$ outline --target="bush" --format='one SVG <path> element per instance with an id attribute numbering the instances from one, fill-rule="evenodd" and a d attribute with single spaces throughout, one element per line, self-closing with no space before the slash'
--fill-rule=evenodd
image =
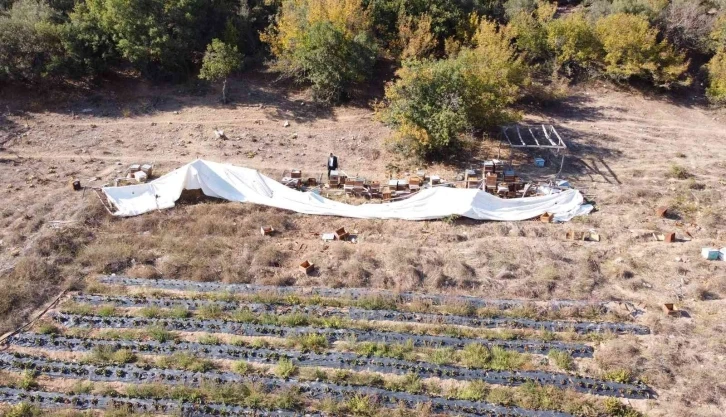
<path id="1" fill-rule="evenodd" d="M 718 104 L 722 104 L 726 103 L 726 50 L 721 49 L 713 56 L 706 66 L 708 73 L 708 86 L 706 92 L 707 96 L 711 102 Z"/>
<path id="2" fill-rule="evenodd" d="M 335 101 L 349 93 L 352 85 L 367 78 L 375 62 L 376 46 L 367 34 L 370 24 L 368 15 L 363 8 L 360 0 L 303 0 L 299 1 L 285 0 L 282 4 L 275 24 L 261 38 L 270 45 L 271 51 L 276 59 L 275 68 L 287 75 L 312 84 L 314 96 L 317 100 L 330 102 Z"/>
<path id="3" fill-rule="evenodd" d="M 714 15 L 709 14 L 706 5 L 698 1 L 686 0 L 673 0 L 665 9 L 663 14 L 662 23 L 663 31 L 668 40 L 677 48 L 685 48 L 704 53 L 708 53 L 710 48 L 710 35 L 716 19 Z"/>
<path id="4" fill-rule="evenodd" d="M 526 78 L 523 65 L 510 43 L 511 39 L 505 33 L 498 31 L 494 22 L 482 21 L 473 39 L 475 47 L 462 50 L 457 56 L 438 61 L 409 61 L 397 72 L 398 80 L 386 87 L 385 102 L 379 109 L 379 115 L 382 120 L 396 129 L 395 139 L 426 159 L 445 159 L 462 144 L 461 135 L 476 128 L 492 127 L 517 118 L 508 108 L 518 97 L 520 86 Z"/>
<path id="5" fill-rule="evenodd" d="M 691 81 L 683 78 L 688 66 L 683 55 L 675 51 L 673 47 L 665 41 L 657 42 L 658 31 L 650 26 L 646 17 L 629 14 L 620 13 L 608 16 L 599 20 L 596 24 L 596 32 L 605 52 L 605 73 L 613 79 L 624 81 L 634 77 L 638 77 L 651 80 L 655 85 L 666 87 L 678 82 L 686 85 Z"/>

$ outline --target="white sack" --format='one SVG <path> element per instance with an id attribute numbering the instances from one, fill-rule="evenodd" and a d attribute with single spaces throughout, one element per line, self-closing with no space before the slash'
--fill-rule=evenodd
<path id="1" fill-rule="evenodd" d="M 567 221 L 576 216 L 590 213 L 592 205 L 583 205 L 583 196 L 576 190 L 568 190 L 555 195 L 510 199 L 502 199 L 480 190 L 442 187 L 421 190 L 409 198 L 401 201 L 379 204 L 350 205 L 326 199 L 314 193 L 293 190 L 253 169 L 201 160 L 197 160 L 148 183 L 121 187 L 106 187 L 102 189 L 108 200 L 115 207 L 115 216 L 134 216 L 154 210 L 172 208 L 184 189 L 201 189 L 205 195 L 231 201 L 247 202 L 291 210 L 299 213 L 359 218 L 419 220 L 443 218 L 454 214 L 478 220 L 513 221 L 531 219 L 547 212 L 554 214 L 554 221 Z"/>

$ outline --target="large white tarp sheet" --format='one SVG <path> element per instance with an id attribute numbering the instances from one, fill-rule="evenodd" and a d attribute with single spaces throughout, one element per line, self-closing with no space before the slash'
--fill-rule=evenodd
<path id="1" fill-rule="evenodd" d="M 547 212 L 554 214 L 554 221 L 566 221 L 575 216 L 590 213 L 592 206 L 584 204 L 582 195 L 576 190 L 568 190 L 561 193 L 546 196 L 510 199 L 502 199 L 480 190 L 441 187 L 422 190 L 406 200 L 380 204 L 351 205 L 327 199 L 315 193 L 293 190 L 253 169 L 202 160 L 197 160 L 148 183 L 121 187 L 106 187 L 102 189 L 115 210 L 113 214 L 117 216 L 135 216 L 155 210 L 171 208 L 179 198 L 183 190 L 201 189 L 205 195 L 231 201 L 260 204 L 307 214 L 358 218 L 420 220 L 435 219 L 458 215 L 479 220 L 513 221 L 531 219 Z"/>

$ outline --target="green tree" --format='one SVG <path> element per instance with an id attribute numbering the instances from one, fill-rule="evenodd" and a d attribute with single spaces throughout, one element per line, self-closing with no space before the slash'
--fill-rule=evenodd
<path id="1" fill-rule="evenodd" d="M 69 15 L 69 20 L 63 27 L 63 43 L 66 54 L 63 67 L 66 73 L 73 76 L 88 75 L 95 75 L 103 72 L 113 63 L 117 60 L 118 56 L 112 35 L 102 28 L 97 16 L 91 14 L 85 3 L 80 2 Z"/>
<path id="2" fill-rule="evenodd" d="M 199 78 L 214 82 L 222 81 L 222 97 L 223 103 L 227 104 L 226 88 L 227 90 L 227 79 L 230 74 L 241 68 L 242 60 L 242 56 L 239 52 L 236 46 L 230 46 L 218 39 L 214 39 L 207 47 L 203 60 L 202 66 L 199 74 Z"/>
<path id="3" fill-rule="evenodd" d="M 518 49 L 524 52 L 529 61 L 535 61 L 548 59 L 551 52 L 547 40 L 547 29 L 556 11 L 556 5 L 541 0 L 536 2 L 532 2 L 536 7 L 532 10 L 525 8 L 521 10 L 511 18 L 508 27 L 515 39 Z"/>
<path id="4" fill-rule="evenodd" d="M 437 61 L 408 61 L 397 73 L 398 81 L 386 87 L 385 102 L 379 110 L 379 118 L 396 129 L 395 139 L 406 145 L 426 159 L 445 159 L 461 145 L 461 136 L 469 130 L 491 127 L 516 119 L 517 115 L 508 107 L 519 97 L 520 86 L 526 81 L 526 72 L 521 60 L 511 45 L 511 40 L 505 33 L 498 31 L 493 23 L 483 20 L 473 40 L 476 47 L 463 49 L 454 57 Z"/>
<path id="5" fill-rule="evenodd" d="M 574 13 L 551 21 L 547 28 L 546 40 L 548 49 L 554 53 L 556 68 L 564 68 L 569 74 L 579 69 L 587 69 L 593 67 L 602 60 L 604 54 L 603 49 L 593 27 L 582 13 Z"/>
<path id="6" fill-rule="evenodd" d="M 34 0 L 19 0 L 14 2 L 6 16 L 0 16 L 0 79 L 22 81 L 35 81 L 52 73 L 58 66 L 59 61 L 63 54 L 61 38 L 61 26 L 52 22 L 57 15 L 45 2 Z"/>
<path id="7" fill-rule="evenodd" d="M 691 80 L 684 78 L 688 65 L 683 54 L 679 53 L 665 40 L 658 42 L 658 30 L 649 26 L 647 18 L 637 15 L 619 13 L 607 16 L 597 21 L 596 26 L 596 32 L 605 52 L 604 61 L 606 74 L 617 80 L 626 80 L 632 77 L 638 77 L 652 80 L 657 86 L 668 87 L 678 82 L 686 84 Z"/>
<path id="8" fill-rule="evenodd" d="M 272 52 L 276 59 L 275 68 L 297 80 L 311 83 L 315 99 L 322 101 L 336 101 L 349 92 L 352 84 L 365 80 L 370 74 L 376 58 L 376 47 L 368 33 L 370 23 L 368 15 L 361 5 L 361 0 L 284 0 L 274 25 L 269 28 L 262 38 L 269 44 Z"/>
<path id="9" fill-rule="evenodd" d="M 706 67 L 708 71 L 708 79 L 707 96 L 713 103 L 722 104 L 726 103 L 726 50 L 720 49 L 710 60 Z"/>

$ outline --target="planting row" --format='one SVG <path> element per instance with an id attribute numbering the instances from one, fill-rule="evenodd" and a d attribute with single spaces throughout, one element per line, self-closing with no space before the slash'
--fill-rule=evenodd
<path id="1" fill-rule="evenodd" d="M 499 346 L 511 350 L 523 352 L 546 354 L 552 349 L 563 350 L 576 357 L 591 357 L 593 349 L 587 345 L 519 340 L 509 341 L 433 335 L 423 335 L 375 330 L 351 329 L 341 329 L 301 326 L 297 327 L 256 324 L 218 319 L 206 320 L 200 319 L 146 318 L 119 316 L 99 316 L 63 313 L 55 313 L 54 319 L 63 325 L 71 327 L 122 328 L 142 328 L 150 326 L 176 331 L 225 333 L 243 336 L 268 336 L 284 338 L 300 337 L 311 334 L 324 335 L 330 343 L 354 339 L 359 342 L 404 343 L 411 343 L 415 346 L 426 347 L 445 347 L 462 348 L 471 343 L 476 343 L 491 347 Z"/>
<path id="2" fill-rule="evenodd" d="M 649 328 L 636 325 L 613 323 L 574 322 L 562 321 L 540 321 L 528 319 L 483 319 L 475 319 L 481 328 L 502 328 L 523 329 L 544 330 L 552 332 L 565 332 L 572 331 L 583 334 L 588 333 L 603 333 L 607 332 L 618 333 L 649 334 Z M 176 330 L 183 330 L 196 327 L 213 326 L 217 327 L 222 326 L 226 328 L 237 327 L 252 324 L 248 321 L 255 322 L 254 317 L 243 319 L 248 323 L 223 319 L 211 320 L 185 319 L 168 318 L 164 320 L 174 326 L 182 326 Z M 370 310 L 370 314 L 352 314 L 357 320 L 373 321 L 407 321 L 406 318 L 412 319 L 408 322 L 415 321 L 415 314 L 411 313 L 392 312 L 388 315 L 386 310 Z M 349 333 L 362 332 L 362 330 L 350 329 Z M 318 332 L 320 330 L 306 330 L 301 330 L 306 333 L 313 331 Z M 289 331 L 300 332 L 300 329 L 294 330 Z M 277 326 L 267 326 L 273 329 Z M 396 337 L 391 333 L 389 337 Z M 87 322 L 91 324 L 92 320 Z"/>
<path id="3" fill-rule="evenodd" d="M 643 384 L 625 384 L 568 374 L 538 371 L 502 371 L 471 369 L 457 366 L 437 365 L 425 362 L 411 361 L 380 357 L 371 357 L 339 352 L 308 353 L 295 350 L 245 347 L 230 345 L 205 345 L 188 342 L 162 342 L 119 341 L 58 337 L 33 334 L 24 334 L 11 337 L 8 341 L 15 345 L 27 347 L 38 347 L 54 350 L 87 351 L 98 345 L 108 345 L 118 349 L 123 348 L 136 352 L 159 355 L 164 355 L 180 351 L 202 354 L 207 357 L 242 360 L 266 364 L 275 364 L 284 358 L 299 366 L 349 369 L 359 371 L 370 371 L 403 375 L 413 373 L 423 378 L 434 377 L 468 381 L 481 380 L 490 384 L 516 386 L 529 382 L 545 385 L 552 385 L 592 394 L 631 398 L 649 398 L 651 393 L 648 387 Z"/>
<path id="4" fill-rule="evenodd" d="M 253 383 L 264 388 L 266 392 L 290 389 L 295 389 L 310 399 L 319 400 L 329 398 L 342 402 L 356 396 L 368 396 L 376 399 L 378 404 L 388 407 L 395 407 L 403 404 L 408 407 L 427 402 L 435 412 L 451 412 L 493 416 L 510 416 L 566 417 L 570 414 L 555 412 L 545 412 L 498 406 L 489 403 L 461 400 L 453 400 L 363 386 L 347 386 L 329 383 L 301 381 L 286 379 L 257 376 L 245 376 L 231 372 L 214 371 L 202 373 L 178 370 L 142 367 L 131 365 L 94 366 L 70 362 L 57 361 L 21 354 L 13 354 L 0 354 L 0 369 L 11 371 L 19 371 L 30 370 L 48 376 L 89 380 L 94 381 L 136 383 L 159 382 L 167 384 L 182 384 L 188 386 L 199 386 L 204 382 L 212 382 L 217 384 L 232 383 Z"/>
<path id="5" fill-rule="evenodd" d="M 345 317 L 355 320 L 366 320 L 406 322 L 441 324 L 449 324 L 472 327 L 495 328 L 503 327 L 514 328 L 545 329 L 551 331 L 574 331 L 578 333 L 598 333 L 607 332 L 618 333 L 649 334 L 649 329 L 644 326 L 626 323 L 567 321 L 545 321 L 522 318 L 491 317 L 486 318 L 441 314 L 403 312 L 391 310 L 374 310 L 355 308 L 341 308 L 312 305 L 294 305 L 282 307 L 269 304 L 203 300 L 183 298 L 161 298 L 136 296 L 77 295 L 74 300 L 94 304 L 112 304 L 125 307 L 181 307 L 191 310 L 213 306 L 218 309 L 227 311 L 245 309 L 257 314 L 270 313 L 284 314 L 291 313 L 300 313 L 320 317 Z"/>
<path id="6" fill-rule="evenodd" d="M 397 299 L 402 302 L 423 301 L 438 305 L 447 304 L 466 304 L 478 308 L 485 307 L 503 309 L 519 307 L 529 302 L 518 300 L 486 299 L 468 296 L 454 295 L 437 295 L 408 292 L 398 292 L 357 288 L 300 287 L 296 286 L 283 287 L 243 284 L 226 284 L 218 282 L 200 282 L 180 280 L 158 279 L 142 279 L 117 276 L 105 276 L 100 278 L 100 282 L 115 285 L 140 286 L 159 289 L 202 292 L 219 292 L 253 294 L 259 294 L 270 293 L 284 296 L 291 295 L 314 295 L 327 298 L 345 298 L 356 300 L 367 297 L 382 296 Z M 581 307 L 594 306 L 606 310 L 604 303 L 572 300 L 547 301 L 547 306 L 554 309 L 565 307 Z"/>
<path id="7" fill-rule="evenodd" d="M 0 387 L 0 402 L 13 404 L 22 403 L 32 404 L 42 408 L 72 408 L 76 410 L 101 409 L 120 409 L 141 412 L 161 413 L 165 414 L 175 412 L 185 416 L 208 417 L 241 416 L 270 417 L 323 416 L 318 413 L 306 413 L 291 411 L 269 411 L 216 403 L 207 403 L 203 404 L 187 402 L 171 399 L 146 399 L 121 396 L 116 397 L 87 394 L 79 394 L 75 395 L 52 392 L 25 390 L 7 387 Z"/>

